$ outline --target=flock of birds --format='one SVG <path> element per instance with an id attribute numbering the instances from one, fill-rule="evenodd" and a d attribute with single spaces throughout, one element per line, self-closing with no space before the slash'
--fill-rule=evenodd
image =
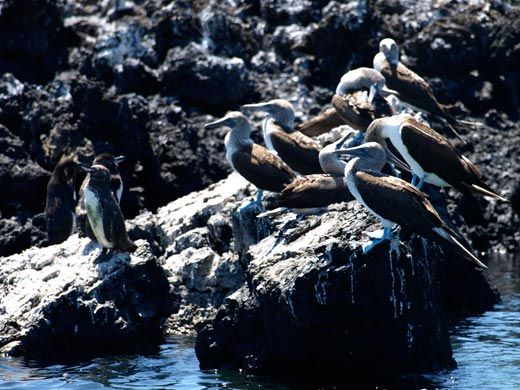
<path id="1" fill-rule="evenodd" d="M 226 157 L 232 168 L 259 189 L 256 199 L 243 207 L 262 206 L 263 190 L 278 193 L 266 206 L 270 211 L 260 215 L 290 210 L 299 213 L 315 212 L 331 204 L 355 199 L 380 220 L 383 229 L 382 236 L 373 238 L 363 251 L 368 252 L 381 241 L 391 238 L 397 225 L 428 238 L 444 241 L 462 256 L 482 267 L 487 267 L 461 244 L 457 234 L 446 225 L 421 189 L 425 182 L 440 187 L 452 187 L 467 195 L 475 193 L 507 202 L 483 182 L 478 168 L 469 160 L 445 137 L 411 115 L 399 112 L 403 107 L 426 113 L 441 124 L 447 133 L 460 138 L 458 131 L 473 124 L 455 119 L 445 107 L 439 103 L 425 80 L 399 62 L 399 49 L 395 41 L 387 38 L 381 41 L 372 68 L 360 68 L 347 72 L 341 79 L 332 98 L 332 107 L 312 119 L 295 126 L 295 113 L 290 101 L 280 99 L 242 106 L 244 112 L 259 111 L 267 113 L 262 128 L 266 148 L 251 141 L 251 126 L 248 119 L 242 112 L 234 111 L 204 127 L 210 129 L 226 126 L 232 130 L 225 137 Z M 123 158 L 104 154 L 96 157 L 92 166 L 77 163 L 68 157 L 57 164 L 49 183 L 45 213 L 50 243 L 62 242 L 76 230 L 76 219 L 81 234 L 97 241 L 107 250 L 134 251 L 137 247 L 128 238 L 119 204 L 123 185 L 117 167 Z M 329 132 L 340 125 L 348 125 L 359 133 L 354 137 L 347 135 L 323 148 L 313 137 Z M 75 181 L 79 168 L 88 172 L 80 191 L 80 198 L 76 206 Z M 397 176 L 396 169 L 412 176 L 411 184 Z M 380 173 L 388 162 L 394 175 Z"/>

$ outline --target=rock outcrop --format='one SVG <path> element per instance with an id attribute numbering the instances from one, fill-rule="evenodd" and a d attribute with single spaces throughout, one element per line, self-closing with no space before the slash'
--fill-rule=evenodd
<path id="1" fill-rule="evenodd" d="M 249 248 L 245 258 L 247 264 L 246 281 L 240 289 L 229 297 L 212 322 L 207 324 L 198 334 L 196 351 L 202 368 L 234 367 L 255 373 L 273 373 L 289 375 L 310 370 L 331 376 L 390 375 L 446 369 L 454 366 L 445 313 L 444 300 L 460 310 L 468 306 L 449 285 L 454 279 L 443 281 L 439 274 L 457 271 L 459 289 L 470 288 L 480 311 L 488 309 L 499 299 L 479 270 L 436 245 L 416 236 L 379 245 L 368 255 L 363 254 L 360 246 L 368 240 L 363 235 L 379 226 L 355 201 L 333 207 L 321 216 L 306 216 L 302 221 L 289 214 L 273 221 L 275 232 Z"/>
<path id="2" fill-rule="evenodd" d="M 95 263 L 101 253 L 101 247 L 96 243 L 73 236 L 63 243 L 42 249 L 33 248 L 16 255 L 3 258 L 0 270 L 0 327 L 1 331 L 0 342 L 3 351 L 9 354 L 50 361 L 90 357 L 110 353 L 135 352 L 154 348 L 162 339 L 162 324 L 168 315 L 178 310 L 179 301 L 177 295 L 171 291 L 164 271 L 150 251 L 148 244 L 142 240 L 137 242 L 140 246 L 134 255 L 119 253 L 114 255 L 106 261 Z"/>

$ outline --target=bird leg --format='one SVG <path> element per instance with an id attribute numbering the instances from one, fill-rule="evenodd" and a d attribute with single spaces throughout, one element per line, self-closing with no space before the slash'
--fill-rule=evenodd
<path id="1" fill-rule="evenodd" d="M 239 208 L 238 211 L 241 213 L 252 207 L 258 208 L 261 210 L 263 209 L 262 204 L 263 190 L 258 189 L 260 190 L 257 191 L 256 199 L 252 200 Z"/>
<path id="2" fill-rule="evenodd" d="M 374 234 L 372 235 L 372 239 L 370 243 L 366 245 L 363 246 L 363 253 L 366 254 L 370 252 L 375 246 L 384 241 L 391 238 L 392 234 L 392 229 L 386 226 L 383 230 L 382 234 L 383 235 L 378 238 L 374 237 L 373 238 Z M 375 232 L 379 232 L 381 231 L 377 231 Z"/>
<path id="3" fill-rule="evenodd" d="M 412 178 L 411 183 L 413 186 L 417 186 L 417 184 L 419 177 L 414 173 L 412 173 Z"/>
<path id="4" fill-rule="evenodd" d="M 102 250 L 95 260 L 94 261 L 94 264 L 97 264 L 109 261 L 112 256 L 112 252 L 111 249 L 102 247 L 104 248 Z"/>
<path id="5" fill-rule="evenodd" d="M 424 183 L 426 176 L 427 175 L 423 175 L 420 180 L 416 187 L 420 190 L 422 187 Z"/>

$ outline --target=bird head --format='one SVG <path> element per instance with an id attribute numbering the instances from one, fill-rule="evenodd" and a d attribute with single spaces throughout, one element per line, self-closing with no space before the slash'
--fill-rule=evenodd
<path id="1" fill-rule="evenodd" d="M 340 148 L 333 152 L 335 154 L 341 157 L 350 156 L 359 158 L 358 163 L 362 166 L 361 169 L 368 169 L 376 171 L 380 171 L 386 162 L 386 154 L 384 149 L 379 143 L 375 142 L 369 142 L 358 146 L 344 149 Z"/>
<path id="2" fill-rule="evenodd" d="M 76 177 L 78 172 L 78 163 L 69 157 L 63 157 L 58 163 L 55 168 L 55 171 L 59 182 L 66 184 L 73 189 L 75 188 Z"/>
<path id="3" fill-rule="evenodd" d="M 384 54 L 390 64 L 395 67 L 399 61 L 399 48 L 397 44 L 392 38 L 386 38 L 380 41 L 379 47 L 379 51 Z"/>
<path id="4" fill-rule="evenodd" d="M 288 130 L 292 130 L 294 126 L 295 111 L 292 105 L 288 100 L 282 99 L 276 99 L 269 101 L 260 103 L 243 105 L 241 108 L 244 110 L 252 110 L 265 112 L 269 114 L 273 119 Z"/>
<path id="5" fill-rule="evenodd" d="M 115 157 L 109 153 L 103 153 L 96 156 L 92 164 L 93 165 L 102 165 L 109 169 L 112 174 L 119 174 L 118 165 L 124 161 L 126 157 L 122 156 Z"/>
<path id="6" fill-rule="evenodd" d="M 207 124 L 203 127 L 206 129 L 213 129 L 224 126 L 232 129 L 239 128 L 245 126 L 249 126 L 249 122 L 247 118 L 241 112 L 235 111 L 228 112 L 224 117 L 217 120 Z"/>
<path id="7" fill-rule="evenodd" d="M 108 168 L 104 166 L 99 164 L 95 164 L 91 166 L 84 164 L 80 163 L 80 166 L 88 173 L 89 177 L 89 182 L 93 182 L 105 184 L 108 186 L 110 182 L 111 174 Z"/>

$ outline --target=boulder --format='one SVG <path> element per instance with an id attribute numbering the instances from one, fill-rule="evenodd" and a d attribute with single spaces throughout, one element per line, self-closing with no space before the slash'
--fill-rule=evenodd
<path id="1" fill-rule="evenodd" d="M 145 241 L 137 241 L 139 247 L 135 254 L 117 253 L 100 262 L 101 247 L 96 243 L 73 235 L 65 243 L 44 248 L 33 248 L 16 255 L 3 258 L 0 273 L 0 326 L 1 331 L 0 344 L 3 351 L 11 355 L 23 355 L 31 358 L 52 361 L 63 359 L 82 358 L 110 353 L 136 352 L 155 347 L 162 338 L 161 326 L 166 317 L 178 309 L 178 297 L 171 291 L 165 274 Z"/>

